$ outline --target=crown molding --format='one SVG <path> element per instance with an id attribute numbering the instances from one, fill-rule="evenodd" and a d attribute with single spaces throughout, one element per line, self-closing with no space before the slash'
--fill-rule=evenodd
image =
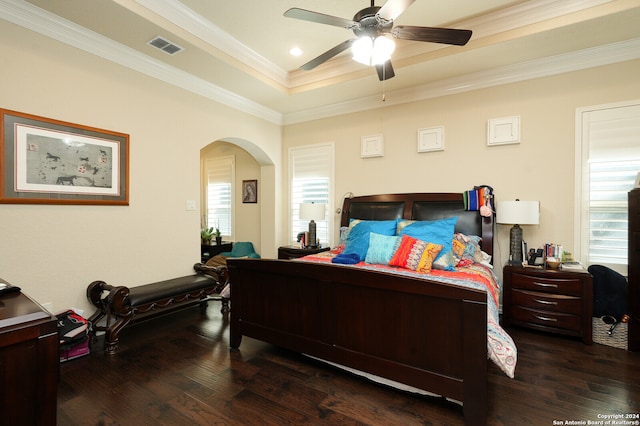
<path id="1" fill-rule="evenodd" d="M 184 89 L 235 109 L 279 125 L 286 125 L 422 100 L 506 84 L 640 58 L 640 38 L 626 41 L 465 75 L 405 90 L 387 93 L 387 101 L 381 105 L 377 95 L 292 113 L 283 114 L 240 96 L 214 84 L 173 67 L 35 6 L 23 0 L 0 0 L 0 17 L 23 27 L 180 88 Z M 510 15 L 523 13 L 522 8 L 533 8 L 537 13 L 555 17 L 561 8 L 567 14 L 588 7 L 604 5 L 623 7 L 629 1 L 585 0 L 565 1 L 542 0 L 528 3 L 482 18 L 502 22 Z M 179 3 L 174 0 L 156 0 L 170 9 Z M 134 0 L 142 4 L 151 3 L 151 0 Z M 188 19 L 188 11 L 182 10 L 183 18 Z M 229 46 L 237 46 L 236 42 L 230 42 Z"/>
<path id="2" fill-rule="evenodd" d="M 209 51 L 220 51 L 247 67 L 268 83 L 274 81 L 275 87 L 283 88 L 292 94 L 319 87 L 339 81 L 345 81 L 357 78 L 364 74 L 356 72 L 362 68 L 348 57 L 337 57 L 310 71 L 295 70 L 289 73 L 238 41 L 211 22 L 183 4 L 180 0 L 117 0 L 123 3 L 134 2 L 161 17 L 185 32 L 193 35 L 206 44 Z M 474 28 L 474 40 L 493 36 L 520 28 L 590 10 L 596 13 L 599 6 L 610 8 L 630 2 L 628 0 L 533 0 L 514 5 L 510 7 L 455 23 L 456 27 Z M 431 43 L 425 50 L 425 44 L 416 44 L 396 53 L 396 63 L 412 63 L 411 58 L 415 56 L 415 60 L 429 52 L 441 51 L 450 54 L 460 50 L 452 47 Z M 471 49 L 483 45 L 474 41 L 467 49 Z M 230 59 L 219 56 L 224 61 Z"/>
<path id="3" fill-rule="evenodd" d="M 372 96 L 283 115 L 283 125 L 287 125 L 397 105 L 461 93 L 565 73 L 632 60 L 640 59 L 640 38 L 628 40 L 601 46 L 497 68 L 447 79 L 417 87 L 386 93 L 384 105 L 380 101 L 379 96 Z"/>
<path id="4" fill-rule="evenodd" d="M 238 61 L 282 86 L 287 86 L 288 75 L 286 71 L 229 35 L 229 34 L 188 7 L 178 0 L 133 0 L 140 5 L 203 41 L 211 48 L 221 51 Z"/>
<path id="5" fill-rule="evenodd" d="M 227 90 L 221 87 L 171 66 L 67 20 L 22 0 L 1 0 L 0 5 L 0 17 L 8 21 L 56 40 L 162 81 L 189 91 L 230 107 L 274 123 L 282 125 L 282 114 Z"/>

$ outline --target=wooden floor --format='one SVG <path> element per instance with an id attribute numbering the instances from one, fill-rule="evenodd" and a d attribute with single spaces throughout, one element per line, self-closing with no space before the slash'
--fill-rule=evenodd
<path id="1" fill-rule="evenodd" d="M 89 356 L 62 363 L 58 396 L 58 425 L 65 425 L 350 425 L 459 425 L 463 422 L 461 406 L 436 398 L 413 395 L 375 384 L 282 349 L 245 337 L 239 351 L 230 351 L 228 345 L 228 322 L 219 311 L 219 303 L 211 302 L 205 314 L 196 307 L 125 329 L 121 334 L 120 351 L 116 356 L 103 356 L 100 339 Z M 489 369 L 489 425 L 551 425 L 571 420 L 597 421 L 608 415 L 637 415 L 640 411 L 640 354 L 597 344 L 588 347 L 577 340 L 512 328 L 511 333 L 518 347 L 519 357 L 515 379 L 510 379 L 491 363 Z"/>

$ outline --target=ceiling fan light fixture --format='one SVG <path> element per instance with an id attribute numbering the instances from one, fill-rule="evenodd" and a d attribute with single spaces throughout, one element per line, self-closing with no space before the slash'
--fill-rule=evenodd
<path id="1" fill-rule="evenodd" d="M 394 21 L 416 0 L 386 0 L 382 6 L 375 6 L 375 1 L 371 0 L 371 6 L 358 11 L 351 20 L 295 7 L 288 9 L 283 16 L 310 22 L 338 27 L 352 31 L 358 37 L 346 40 L 299 67 L 303 70 L 311 70 L 352 47 L 352 59 L 367 66 L 375 65 L 378 78 L 383 81 L 395 76 L 391 60 L 391 55 L 395 48 L 394 39 L 447 44 L 462 46 L 466 45 L 472 34 L 472 30 L 401 25 L 394 28 Z"/>
<path id="2" fill-rule="evenodd" d="M 390 59 L 391 55 L 395 48 L 395 44 L 394 41 L 384 36 L 379 36 L 374 40 L 372 37 L 366 36 L 361 37 L 352 44 L 352 56 L 354 60 L 367 66 L 383 64 Z"/>
<path id="3" fill-rule="evenodd" d="M 395 42 L 387 37 L 385 36 L 379 36 L 374 40 L 372 58 L 372 65 L 382 65 L 391 58 L 391 55 L 395 49 Z"/>
<path id="4" fill-rule="evenodd" d="M 352 44 L 352 58 L 356 61 L 365 65 L 370 66 L 371 64 L 371 59 L 373 48 L 373 38 L 366 36 L 361 37 Z"/>

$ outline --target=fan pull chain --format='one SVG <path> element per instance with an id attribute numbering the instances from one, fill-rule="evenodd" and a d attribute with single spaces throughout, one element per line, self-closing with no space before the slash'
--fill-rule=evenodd
<path id="1" fill-rule="evenodd" d="M 385 102 L 386 100 L 385 88 L 386 76 L 386 68 L 383 63 L 382 76 L 383 74 L 382 87 L 382 102 Z"/>

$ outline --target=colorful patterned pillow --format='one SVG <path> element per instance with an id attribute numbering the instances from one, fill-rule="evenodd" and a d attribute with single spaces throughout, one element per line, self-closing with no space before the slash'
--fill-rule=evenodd
<path id="1" fill-rule="evenodd" d="M 424 241 L 411 237 L 407 235 L 403 235 L 396 251 L 390 260 L 388 265 L 401 267 L 419 272 L 427 273 L 431 271 L 432 263 L 442 249 L 442 245 Z"/>
<path id="2" fill-rule="evenodd" d="M 361 261 L 365 259 L 369 246 L 370 233 L 372 232 L 384 235 L 391 236 L 395 234 L 396 224 L 396 220 L 380 221 L 375 221 L 353 220 L 349 226 L 349 234 L 348 234 L 343 254 L 357 254 Z"/>
<path id="3" fill-rule="evenodd" d="M 460 233 L 456 233 L 453 238 L 451 251 L 440 256 L 434 263 L 433 269 L 452 270 L 456 267 L 462 267 L 467 266 L 473 263 L 482 263 L 484 259 L 480 246 L 481 237 L 475 236 L 470 236 Z"/>
<path id="4" fill-rule="evenodd" d="M 454 270 L 456 266 L 464 266 L 459 264 L 463 258 L 463 255 L 466 245 L 454 237 L 452 243 L 452 249 L 447 253 L 445 253 L 436 260 L 433 264 L 433 269 L 450 270 Z"/>
<path id="5" fill-rule="evenodd" d="M 383 235 L 371 232 L 368 250 L 365 259 L 365 263 L 387 265 L 396 251 L 401 241 L 401 237 Z"/>
<path id="6" fill-rule="evenodd" d="M 443 246 L 439 256 L 441 256 L 451 251 L 455 225 L 457 222 L 457 216 L 449 218 L 433 221 L 418 221 L 410 224 L 403 228 L 399 235 L 408 235 L 423 241 L 427 241 Z"/>
<path id="7" fill-rule="evenodd" d="M 460 267 L 467 266 L 473 263 L 482 263 L 486 261 L 488 256 L 490 263 L 490 256 L 483 252 L 482 251 L 480 245 L 482 238 L 478 236 L 470 236 L 459 233 L 454 234 L 454 241 L 458 241 L 460 245 L 464 247 L 461 253 L 458 254 L 459 260 L 456 266 Z"/>
<path id="8" fill-rule="evenodd" d="M 478 262 L 482 260 L 480 243 L 482 240 L 482 238 L 478 236 L 469 236 L 459 233 L 458 233 L 453 237 L 464 244 L 464 250 L 461 256 L 464 259 L 470 259 L 474 261 Z"/>

